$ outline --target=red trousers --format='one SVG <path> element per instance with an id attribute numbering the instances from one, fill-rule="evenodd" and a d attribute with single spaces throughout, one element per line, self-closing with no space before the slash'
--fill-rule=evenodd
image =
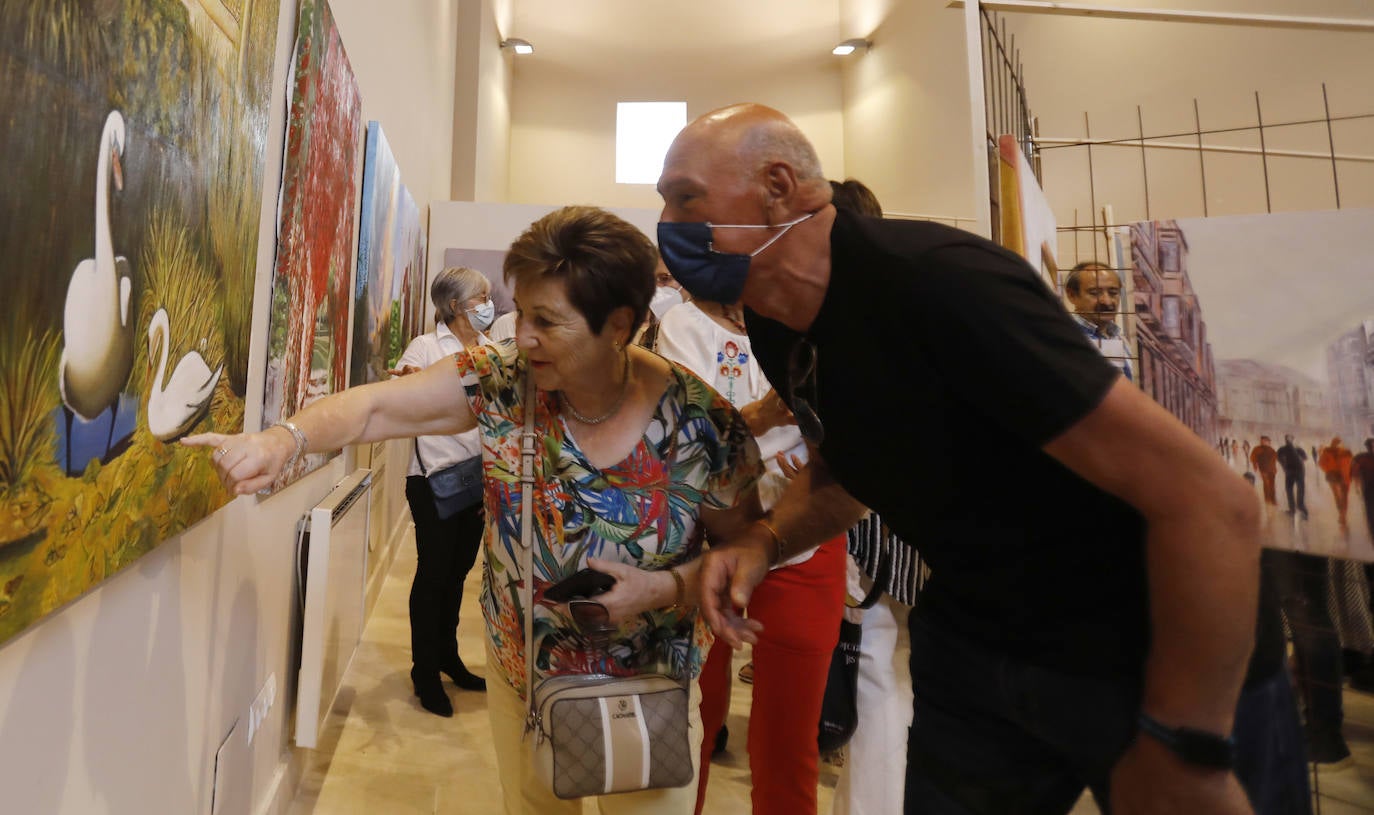
<path id="1" fill-rule="evenodd" d="M 844 604 L 846 537 L 842 535 L 820 546 L 805 563 L 773 570 L 753 592 L 747 615 L 765 626 L 753 648 L 754 680 L 747 742 L 752 780 L 752 810 L 755 815 L 815 815 L 819 759 L 817 743 L 820 709 Z M 700 679 L 703 734 L 696 813 L 701 815 L 709 776 L 710 758 L 716 735 L 728 714 L 732 668 L 730 647 L 718 638 L 705 661 Z"/>

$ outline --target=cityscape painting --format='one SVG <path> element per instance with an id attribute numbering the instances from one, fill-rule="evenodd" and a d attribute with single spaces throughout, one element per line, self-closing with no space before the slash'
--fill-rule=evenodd
<path id="1" fill-rule="evenodd" d="M 1135 223 L 1130 228 L 1131 269 L 1128 337 L 1137 351 L 1138 383 L 1144 390 L 1211 443 L 1237 475 L 1250 483 L 1263 506 L 1265 545 L 1337 558 L 1374 561 L 1374 288 L 1369 281 L 1367 236 L 1374 232 L 1374 210 L 1341 210 Z"/>

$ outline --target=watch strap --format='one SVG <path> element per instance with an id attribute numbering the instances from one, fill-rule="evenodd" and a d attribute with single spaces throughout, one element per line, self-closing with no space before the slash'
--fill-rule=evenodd
<path id="1" fill-rule="evenodd" d="M 1220 769 L 1231 769 L 1234 765 L 1235 742 L 1233 737 L 1223 736 L 1203 730 L 1185 727 L 1171 728 L 1143 712 L 1138 717 L 1139 730 L 1163 745 L 1183 761 L 1197 766 Z"/>

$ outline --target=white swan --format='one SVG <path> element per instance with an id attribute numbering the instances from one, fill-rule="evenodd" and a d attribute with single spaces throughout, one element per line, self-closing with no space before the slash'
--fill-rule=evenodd
<path id="1" fill-rule="evenodd" d="M 164 390 L 164 378 L 170 341 L 169 317 L 165 309 L 159 308 L 151 319 L 148 331 L 150 359 L 156 350 L 159 354 L 158 368 L 148 397 L 147 410 L 147 424 L 152 435 L 161 441 L 170 441 L 187 433 L 208 411 L 216 384 L 223 370 L 223 366 L 212 372 L 200 353 L 192 351 L 184 355 L 177 363 Z M 157 339 L 160 331 L 161 343 Z"/>
<path id="2" fill-rule="evenodd" d="M 125 141 L 124 119 L 117 110 L 107 116 L 101 138 L 97 172 L 95 206 L 95 256 L 80 262 L 72 274 L 65 303 L 63 328 L 64 344 L 59 372 L 59 386 L 64 403 L 75 413 L 90 421 L 116 401 L 127 381 L 133 364 L 133 323 L 130 317 L 131 283 L 129 264 L 125 258 L 114 254 L 110 230 L 108 181 L 112 175 L 117 190 L 123 187 L 122 157 Z"/>

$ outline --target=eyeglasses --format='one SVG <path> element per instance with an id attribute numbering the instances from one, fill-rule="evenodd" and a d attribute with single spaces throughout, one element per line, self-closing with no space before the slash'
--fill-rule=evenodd
<path id="1" fill-rule="evenodd" d="M 571 616 L 590 649 L 605 650 L 609 647 L 611 636 L 618 628 L 610 622 L 608 610 L 601 603 L 591 600 L 577 598 L 568 601 L 567 605 Z"/>
<path id="2" fill-rule="evenodd" d="M 804 337 L 800 337 L 794 345 L 789 356 L 788 367 L 788 403 L 792 410 L 803 438 L 814 445 L 819 446 L 825 438 L 824 427 L 814 407 L 818 404 L 817 353 L 815 346 Z"/>

